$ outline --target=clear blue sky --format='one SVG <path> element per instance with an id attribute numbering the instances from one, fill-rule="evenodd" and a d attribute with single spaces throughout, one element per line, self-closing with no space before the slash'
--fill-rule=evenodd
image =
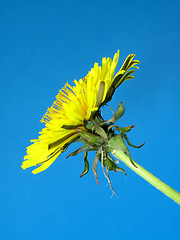
<path id="1" fill-rule="evenodd" d="M 125 240 L 140 239 L 180 239 L 180 207 L 123 165 L 127 172 L 126 178 L 122 173 L 111 173 L 111 180 L 119 198 L 115 197 L 111 198 L 111 192 L 99 166 L 98 170 L 100 183 L 97 187 L 91 167 L 94 154 L 90 155 L 90 172 L 80 180 L 79 177 L 84 167 L 83 154 L 65 160 L 66 155 L 79 146 L 73 144 L 66 153 L 61 155 L 49 169 L 35 176 L 30 173 L 32 169 L 22 170 L 20 166 L 31 139 L 37 138 L 39 132 L 43 126 L 39 121 L 46 111 L 52 104 L 59 89 L 63 87 L 65 83 L 84 77 L 96 61 L 100 63 L 103 56 L 112 57 L 119 48 L 120 54 L 119 68 L 128 54 L 134 53 L 141 62 L 140 69 L 135 72 L 135 80 L 125 82 L 118 90 L 109 105 L 115 110 L 121 100 L 126 108 L 126 113 L 118 123 L 121 126 L 136 124 L 129 136 L 133 143 L 138 144 L 146 142 L 143 148 L 139 150 L 130 149 L 132 156 L 136 161 L 175 189 L 180 191 L 180 159 L 179 155 L 180 115 L 180 93 L 179 61 L 180 51 L 180 0 L 162 1 L 155 0 L 147 1 L 123 1 L 119 0 L 111 1 L 59 1 L 33 0 L 29 1 L 7 0 L 0 0 L 0 39 L 1 121 L 0 136 L 1 153 L 0 196 L 0 239 L 4 240 L 17 239 L 42 239 L 46 240 L 53 239 L 121 239 Z"/>

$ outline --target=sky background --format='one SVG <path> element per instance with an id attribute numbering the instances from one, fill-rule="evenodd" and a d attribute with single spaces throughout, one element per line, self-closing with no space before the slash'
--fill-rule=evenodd
<path id="1" fill-rule="evenodd" d="M 113 186 L 119 198 L 115 197 L 111 198 L 112 193 L 103 174 L 100 166 L 98 165 L 99 185 L 96 184 L 92 170 L 93 153 L 89 155 L 90 165 L 90 172 L 80 180 L 79 177 L 84 167 L 83 154 L 68 159 L 64 158 L 78 147 L 78 143 L 73 145 L 54 162 L 52 166 L 45 171 L 34 176 L 31 172 L 34 168 L 23 170 L 20 166 L 31 139 L 36 139 L 43 126 L 39 121 L 48 108 L 52 105 L 58 92 L 66 83 L 84 77 L 93 66 L 95 61 L 101 64 L 102 57 L 112 57 L 116 51 L 120 48 L 120 58 L 117 71 L 129 53 L 136 53 L 136 59 L 141 61 L 140 69 L 136 71 L 134 80 L 127 81 L 118 89 L 109 105 L 115 110 L 122 100 L 124 104 L 126 111 L 122 119 L 118 121 L 118 125 L 123 126 L 134 124 L 135 128 L 129 133 L 129 137 L 134 144 L 147 143 L 140 150 L 130 148 L 133 159 L 175 189 L 180 191 L 180 160 L 179 155 L 180 113 L 180 93 L 179 65 L 180 47 L 180 20 L 179 16 L 180 0 L 123 1 L 119 0 L 111 1 L 68 1 L 42 0 L 21 1 L 0 0 L 0 45 L 1 115 L 0 141 L 1 151 L 0 184 L 0 239 L 4 240 L 17 239 L 47 239 L 121 239 L 125 240 L 136 239 L 180 239 L 180 206 L 157 190 L 121 163 L 120 164 L 127 172 L 127 177 L 120 172 L 110 174 Z M 110 111 L 106 109 L 106 120 L 112 116 Z"/>

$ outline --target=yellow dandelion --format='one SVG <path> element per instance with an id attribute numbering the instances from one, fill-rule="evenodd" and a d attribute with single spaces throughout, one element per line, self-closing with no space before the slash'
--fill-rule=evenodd
<path id="1" fill-rule="evenodd" d="M 74 86 L 72 86 L 67 83 L 59 92 L 54 103 L 44 116 L 41 121 L 45 123 L 45 127 L 41 131 L 38 139 L 32 140 L 30 141 L 34 143 L 27 148 L 27 153 L 22 164 L 22 168 L 25 169 L 34 166 L 41 165 L 31 172 L 35 174 L 45 170 L 55 161 L 60 154 L 66 150 L 69 145 L 79 139 L 85 142 L 85 149 L 89 148 L 96 145 L 86 141 L 85 133 L 90 138 L 93 130 L 88 127 L 87 122 L 93 122 L 96 117 L 97 119 L 97 114 L 101 106 L 110 101 L 115 90 L 120 84 L 128 79 L 134 78 L 131 74 L 135 71 L 131 67 L 137 67 L 134 65 L 140 62 L 133 59 L 135 55 L 131 54 L 127 57 L 124 63 L 115 76 L 115 71 L 119 58 L 119 49 L 113 59 L 104 57 L 102 60 L 102 66 L 99 66 L 97 62 L 84 78 L 78 81 L 74 79 Z M 96 138 L 103 135 L 96 133 Z M 106 137 L 104 137 L 102 141 L 104 142 Z M 101 146 L 101 141 L 99 137 L 100 144 Z M 93 149 L 98 150 L 98 147 Z M 100 115 L 98 115 L 100 120 Z"/>

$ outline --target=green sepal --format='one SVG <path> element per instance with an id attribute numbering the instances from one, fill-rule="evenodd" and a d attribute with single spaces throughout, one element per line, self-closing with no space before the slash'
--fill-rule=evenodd
<path id="1" fill-rule="evenodd" d="M 120 127 L 116 125 L 110 125 L 108 128 L 108 132 L 111 128 L 115 127 L 116 128 L 112 131 L 115 132 L 117 130 L 121 132 L 125 132 L 123 133 L 128 132 L 131 130 L 131 129 L 135 127 L 135 125 L 133 125 L 126 127 Z"/>
<path id="2" fill-rule="evenodd" d="M 108 150 L 111 151 L 112 151 L 112 149 L 110 150 L 109 147 L 110 146 L 109 143 L 111 143 L 111 139 L 115 139 L 113 138 L 118 136 L 118 148 L 115 148 L 123 152 L 127 155 L 128 155 L 130 160 L 132 164 L 136 167 L 136 166 L 133 161 L 131 157 L 130 153 L 124 141 L 122 136 L 120 135 L 116 135 L 110 139 L 107 147 Z"/>
<path id="3" fill-rule="evenodd" d="M 81 147 L 76 150 L 68 155 L 66 158 L 66 159 L 71 156 L 75 156 L 80 153 L 86 150 L 89 150 L 89 145 L 85 145 Z"/>
<path id="4" fill-rule="evenodd" d="M 93 119 L 92 120 L 93 124 L 96 125 L 102 123 L 104 121 L 101 115 L 100 111 L 97 111 Z"/>
<path id="5" fill-rule="evenodd" d="M 93 121 L 87 120 L 89 121 L 85 120 L 84 121 L 84 128 L 87 130 L 91 131 L 94 125 L 92 122 Z"/>
<path id="6" fill-rule="evenodd" d="M 119 142 L 118 150 L 120 150 L 127 154 L 130 158 L 131 157 L 130 153 L 124 141 L 122 136 L 121 135 L 117 135 L 119 136 L 119 139 L 118 144 Z"/>
<path id="7" fill-rule="evenodd" d="M 96 112 L 96 113 L 93 118 L 92 120 L 84 120 L 84 128 L 87 130 L 92 131 L 95 127 L 95 126 L 100 124 L 104 122 L 104 121 L 101 116 L 99 112 Z"/>
<path id="8" fill-rule="evenodd" d="M 88 132 L 82 131 L 78 129 L 76 129 L 76 130 L 79 135 L 80 137 L 81 135 L 82 140 L 85 140 L 81 142 L 85 143 L 84 142 L 84 141 L 90 145 L 94 147 L 95 146 L 101 146 L 104 142 L 104 140 L 100 137 L 94 134 Z"/>
<path id="9" fill-rule="evenodd" d="M 121 171 L 126 175 L 127 175 L 124 169 L 121 168 L 117 166 L 117 165 L 114 161 L 110 156 L 106 155 L 106 156 L 103 160 L 103 164 L 108 170 L 112 171 L 112 170 L 116 172 L 117 171 Z"/>
<path id="10" fill-rule="evenodd" d="M 118 107 L 116 111 L 113 116 L 114 120 L 116 121 L 122 117 L 125 111 L 125 109 L 122 102 L 121 102 Z"/>
<path id="11" fill-rule="evenodd" d="M 68 142 L 63 146 L 61 150 L 64 151 L 66 151 L 69 146 L 74 142 L 76 142 L 79 137 L 80 136 L 76 136 Z"/>
<path id="12" fill-rule="evenodd" d="M 118 130 L 121 135 L 127 142 L 129 146 L 136 148 L 141 148 L 145 143 L 145 142 L 138 146 L 131 144 L 131 143 L 128 138 L 126 134 L 125 133 L 125 132 L 129 132 L 133 127 L 134 129 L 134 125 L 132 125 L 128 127 L 120 127 L 116 125 L 111 125 L 108 127 L 108 131 L 109 130 L 114 127 L 116 128 L 112 131 L 116 132 L 114 131 Z"/>
<path id="13" fill-rule="evenodd" d="M 123 137 L 127 142 L 129 146 L 136 148 L 140 148 L 146 143 L 144 142 L 138 146 L 131 144 L 131 143 L 128 138 L 126 134 L 121 132 L 121 133 Z"/>
<path id="14" fill-rule="evenodd" d="M 108 138 L 108 137 L 105 131 L 102 127 L 98 126 L 97 125 L 94 129 L 95 133 L 99 135 L 101 137 L 102 137 L 105 142 L 107 142 Z"/>
<path id="15" fill-rule="evenodd" d="M 100 150 L 98 150 L 96 154 L 95 158 L 93 162 L 93 168 L 92 166 L 93 170 L 93 171 L 96 181 L 96 183 L 99 184 L 98 180 L 96 179 L 98 178 L 97 171 L 97 164 L 100 157 Z"/>
<path id="16" fill-rule="evenodd" d="M 109 140 L 107 148 L 109 152 L 112 152 L 114 150 L 119 150 L 123 152 L 127 155 L 128 155 L 131 163 L 137 168 L 137 167 L 133 161 L 131 157 L 130 153 L 124 141 L 122 136 L 120 135 L 116 135 Z M 116 141 L 117 138 L 117 143 Z M 118 146 L 117 144 L 118 142 Z M 116 144 L 113 144 L 114 143 Z"/>
<path id="17" fill-rule="evenodd" d="M 141 148 L 145 143 L 145 142 L 138 146 L 131 144 L 131 143 L 128 138 L 124 131 L 122 130 L 123 129 L 117 126 L 116 127 L 117 129 L 121 135 L 127 142 L 129 146 L 136 148 Z"/>
<path id="18" fill-rule="evenodd" d="M 135 125 L 131 125 L 131 126 L 124 127 L 120 127 L 121 131 L 125 132 L 129 132 L 131 129 L 135 127 Z"/>
<path id="19" fill-rule="evenodd" d="M 84 154 L 84 163 L 85 165 L 84 170 L 80 176 L 80 178 L 86 174 L 88 173 L 89 169 L 89 164 L 87 156 L 87 151 L 85 151 Z"/>

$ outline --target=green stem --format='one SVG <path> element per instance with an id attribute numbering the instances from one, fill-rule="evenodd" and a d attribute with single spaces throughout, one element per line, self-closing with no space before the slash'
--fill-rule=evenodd
<path id="1" fill-rule="evenodd" d="M 115 157 L 119 159 L 124 163 L 136 173 L 143 178 L 152 185 L 158 189 L 163 193 L 173 200 L 177 203 L 180 204 L 180 193 L 179 193 L 163 182 L 155 176 L 149 172 L 137 163 L 134 160 L 133 162 L 135 163 L 136 167 L 134 166 L 127 155 L 119 149 L 121 138 L 119 138 L 119 135 L 117 135 L 110 139 L 108 146 L 109 146 L 109 150 Z"/>

